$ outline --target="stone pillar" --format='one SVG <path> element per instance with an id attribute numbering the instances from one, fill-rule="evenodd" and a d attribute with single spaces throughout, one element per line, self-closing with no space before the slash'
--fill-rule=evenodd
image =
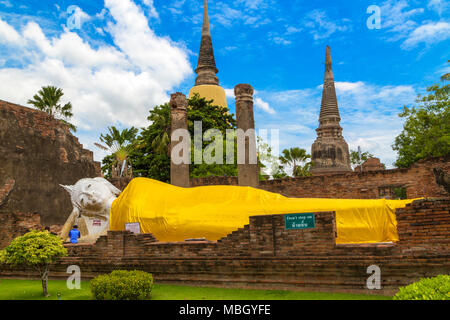
<path id="1" fill-rule="evenodd" d="M 256 139 L 255 126 L 253 107 L 253 96 L 254 90 L 250 84 L 240 84 L 235 87 L 236 105 L 236 111 L 238 135 L 238 180 L 240 186 L 245 186 L 258 187 L 259 183 L 259 179 L 257 159 Z M 243 138 L 239 136 L 245 133 L 245 144 Z"/>
<path id="2" fill-rule="evenodd" d="M 171 136 L 177 129 L 183 129 L 188 131 L 187 110 L 188 104 L 185 94 L 179 93 L 172 94 L 170 103 L 171 111 Z M 187 188 L 190 186 L 190 169 L 188 163 L 176 164 L 171 159 L 171 184 L 175 186 Z M 184 141 L 171 141 L 170 148 L 170 152 L 172 152 L 173 148 L 180 143 L 187 143 Z M 190 141 L 187 149 L 190 150 Z M 181 154 L 179 156 L 185 156 L 187 155 Z M 183 153 L 186 149 L 182 151 Z"/>

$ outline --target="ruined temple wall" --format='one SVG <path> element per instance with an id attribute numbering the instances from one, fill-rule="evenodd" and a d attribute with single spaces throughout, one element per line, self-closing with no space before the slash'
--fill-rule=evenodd
<path id="1" fill-rule="evenodd" d="M 94 161 L 92 152 L 84 149 L 76 137 L 71 134 L 67 126 L 43 112 L 0 100 L 0 219 L 15 215 L 40 214 L 42 224 L 47 226 L 64 223 L 72 209 L 69 195 L 58 184 L 72 185 L 82 178 L 101 176 L 100 164 Z M 7 232 L 16 234 L 11 225 L 7 231 L 0 224 L 0 234 Z M 5 243 L 0 243 L 0 247 L 4 247 Z"/>
<path id="2" fill-rule="evenodd" d="M 396 210 L 399 238 L 400 242 L 398 247 L 401 254 L 414 255 L 432 254 L 437 255 L 444 253 L 448 254 L 450 251 L 450 219 L 449 198 L 443 198 L 439 199 L 426 199 L 415 201 L 412 205 Z"/>
<path id="3" fill-rule="evenodd" d="M 262 216 L 251 217 L 249 224 L 217 242 L 195 242 L 161 243 L 150 235 L 133 235 L 128 232 L 111 232 L 100 238 L 95 245 L 68 245 L 69 255 L 52 268 L 50 276 L 54 278 L 67 278 L 66 267 L 76 264 L 80 266 L 83 278 L 88 279 L 117 269 L 144 270 L 153 274 L 156 282 L 163 283 L 248 288 L 262 288 L 338 292 L 353 292 L 383 294 L 393 294 L 401 287 L 420 279 L 450 272 L 449 222 L 450 212 L 450 198 L 418 201 L 397 212 L 400 241 L 396 244 L 336 245 L 335 213 L 331 212 L 315 213 L 315 229 L 287 230 L 284 224 L 284 215 Z M 380 267 L 382 291 L 367 291 L 368 267 L 373 265 Z M 36 276 L 29 270 L 12 268 L 0 265 L 1 276 L 18 277 Z"/>
<path id="4" fill-rule="evenodd" d="M 291 178 L 279 180 L 260 181 L 259 188 L 270 192 L 279 193 L 288 197 L 311 198 L 363 199 L 374 199 L 383 198 L 390 189 L 396 187 L 406 188 L 407 198 L 412 199 L 423 197 L 443 197 L 448 195 L 442 186 L 437 185 L 433 172 L 433 168 L 438 167 L 442 168 L 445 172 L 450 172 L 450 156 L 446 157 L 424 160 L 414 164 L 409 168 L 405 169 L 383 170 L 359 173 L 355 172 L 343 174 L 337 174 L 299 178 Z M 237 179 L 234 177 L 208 177 L 210 178 L 191 179 L 191 186 L 195 187 L 209 185 L 237 185 Z"/>
<path id="5" fill-rule="evenodd" d="M 13 239 L 26 233 L 31 229 L 40 229 L 42 228 L 40 216 L 39 214 L 27 213 L 0 213 L 0 250 L 10 244 Z"/>

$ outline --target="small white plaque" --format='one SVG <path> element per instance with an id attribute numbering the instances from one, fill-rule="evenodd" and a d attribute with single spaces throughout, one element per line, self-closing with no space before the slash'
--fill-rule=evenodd
<path id="1" fill-rule="evenodd" d="M 141 232 L 140 223 L 128 223 L 126 224 L 125 225 L 125 230 L 128 231 L 132 232 L 134 234 L 141 234 Z"/>

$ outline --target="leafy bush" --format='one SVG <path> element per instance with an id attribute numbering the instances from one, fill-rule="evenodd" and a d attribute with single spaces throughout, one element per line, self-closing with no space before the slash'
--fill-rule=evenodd
<path id="1" fill-rule="evenodd" d="M 92 292 L 94 299 L 99 300 L 146 300 L 150 299 L 150 295 L 153 287 L 153 277 L 151 274 L 141 271 L 129 271 L 117 270 L 108 275 L 102 275 L 97 277 L 90 282 Z"/>
<path id="2" fill-rule="evenodd" d="M 405 287 L 400 288 L 399 292 L 394 296 L 394 300 L 450 300 L 450 275 L 441 275 L 434 278 L 429 278 L 423 279 L 418 282 L 412 284 Z"/>
<path id="3" fill-rule="evenodd" d="M 63 242 L 60 238 L 45 231 L 34 230 L 16 238 L 10 243 L 10 245 L 0 252 L 0 263 L 8 264 L 14 266 L 18 266 L 23 265 L 31 267 L 38 271 L 42 280 L 43 294 L 46 298 L 48 296 L 47 285 L 50 265 L 55 262 L 61 257 L 67 256 L 67 249 L 63 246 Z"/>

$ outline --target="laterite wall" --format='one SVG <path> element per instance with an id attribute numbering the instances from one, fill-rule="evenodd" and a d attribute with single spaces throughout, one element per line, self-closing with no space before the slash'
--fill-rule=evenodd
<path id="1" fill-rule="evenodd" d="M 46 226 L 63 224 L 72 210 L 70 198 L 66 191 L 61 188 L 58 184 L 73 184 L 83 178 L 101 176 L 100 164 L 94 161 L 92 152 L 84 149 L 76 137 L 71 134 L 68 127 L 43 112 L 0 100 L 0 249 L 7 245 L 14 236 L 20 235 L 27 231 L 21 226 L 37 224 L 33 221 L 23 222 L 26 216 L 39 214 L 41 219 L 38 223 Z"/>
<path id="2" fill-rule="evenodd" d="M 142 269 L 153 274 L 157 282 L 180 284 L 248 288 L 260 288 L 388 294 L 394 294 L 398 288 L 423 278 L 450 273 L 450 198 L 445 199 L 417 201 L 405 208 L 397 211 L 398 229 L 400 240 L 397 244 L 357 245 L 336 245 L 335 213 L 331 212 L 315 213 L 316 228 L 304 230 L 285 230 L 284 215 L 250 217 L 250 224 L 217 242 L 160 243 L 151 235 L 134 235 L 123 232 L 112 232 L 98 240 L 96 244 L 81 246 L 68 245 L 70 256 L 63 259 L 52 270 L 51 277 L 67 278 L 66 270 L 69 265 L 79 265 L 85 279 L 117 269 Z M 381 267 L 382 291 L 370 291 L 366 289 L 367 268 L 373 265 Z M 1 276 L 17 277 L 34 276 L 31 271 L 10 269 L 6 266 L 0 266 Z"/>
<path id="3" fill-rule="evenodd" d="M 365 172 L 354 172 L 343 174 L 337 174 L 277 180 L 261 181 L 259 188 L 268 191 L 282 194 L 288 197 L 309 198 L 365 199 L 372 199 L 385 198 L 393 188 L 406 188 L 407 199 L 414 199 L 424 197 L 444 197 L 449 195 L 444 188 L 437 184 L 433 171 L 434 168 L 441 168 L 445 172 L 450 172 L 450 156 L 437 158 L 420 161 L 414 164 L 409 169 L 402 169 L 384 170 Z M 212 185 L 238 185 L 236 177 L 210 177 L 208 178 L 191 179 L 191 186 L 194 187 Z"/>

